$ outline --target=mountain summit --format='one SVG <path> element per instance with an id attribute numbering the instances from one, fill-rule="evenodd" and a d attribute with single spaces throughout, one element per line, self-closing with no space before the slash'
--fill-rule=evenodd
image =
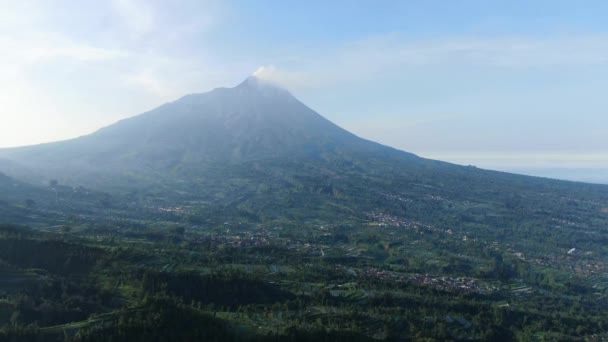
<path id="1" fill-rule="evenodd" d="M 236 88 L 247 91 L 257 92 L 266 96 L 270 96 L 282 94 L 292 96 L 288 90 L 277 84 L 273 82 L 259 77 L 254 75 L 251 75 L 238 85 L 237 84 Z"/>
<path id="2" fill-rule="evenodd" d="M 118 123 L 94 134 L 95 138 L 123 141 L 122 145 L 137 146 L 139 157 L 143 158 L 142 163 L 149 156 L 162 159 L 167 158 L 179 163 L 190 160 L 195 162 L 220 161 L 240 162 L 248 160 L 305 153 L 310 154 L 321 153 L 320 149 L 341 147 L 350 143 L 357 138 L 328 121 L 293 97 L 288 91 L 252 76 L 234 88 L 219 88 L 207 93 L 189 95 L 144 114 Z"/>

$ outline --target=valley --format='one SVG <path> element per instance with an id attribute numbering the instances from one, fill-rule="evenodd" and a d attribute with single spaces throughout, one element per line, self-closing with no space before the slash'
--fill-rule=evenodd
<path id="1" fill-rule="evenodd" d="M 569 214 L 570 199 L 552 198 L 567 201 L 561 211 L 539 213 L 537 208 L 522 209 L 535 213 L 531 223 L 509 229 L 491 228 L 498 209 L 487 204 L 484 210 L 488 223 L 481 218 L 465 224 L 451 224 L 445 210 L 437 210 L 424 221 L 395 213 L 363 212 L 331 222 L 316 218 L 252 220 L 248 215 L 226 217 L 219 208 L 202 218 L 191 211 L 202 204 L 176 207 L 145 205 L 140 208 L 111 197 L 111 206 L 76 215 L 57 215 L 71 206 L 46 209 L 40 203 L 35 208 L 17 204 L 24 212 L 24 222 L 53 218 L 54 225 L 29 228 L 5 224 L 0 230 L 0 256 L 4 264 L 1 274 L 4 335 L 30 339 L 90 341 L 129 337 L 129 330 L 151 329 L 157 337 L 162 326 L 198 331 L 189 323 L 205 329 L 199 332 L 218 340 L 315 340 L 322 337 L 328 340 L 411 339 L 422 338 L 495 339 L 509 331 L 509 339 L 586 336 L 599 339 L 605 328 L 608 283 L 605 244 L 601 243 L 608 233 L 599 227 L 608 219 L 593 200 L 579 204 Z M 479 208 L 481 204 L 435 195 L 407 199 L 409 205 L 436 205 L 438 201 L 455 207 Z M 576 216 L 582 209 L 597 213 L 595 219 L 582 221 Z M 382 196 L 387 201 L 404 202 L 404 196 Z M 580 236 L 578 242 L 562 244 L 572 234 Z M 60 196 L 59 203 L 70 202 Z M 132 206 L 127 212 L 118 208 Z M 577 252 L 569 252 L 575 243 Z M 536 231 L 538 239 L 528 232 Z"/>

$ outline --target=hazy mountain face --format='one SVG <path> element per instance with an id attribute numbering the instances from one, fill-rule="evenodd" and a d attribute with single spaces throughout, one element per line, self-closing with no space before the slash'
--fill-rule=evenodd
<path id="1" fill-rule="evenodd" d="M 391 149 L 361 139 L 333 124 L 300 102 L 285 90 L 252 76 L 234 88 L 219 88 L 207 93 L 188 95 L 174 102 L 166 104 L 144 114 L 121 121 L 90 135 L 67 141 L 0 151 L 0 157 L 10 160 L 10 168 L 6 161 L 0 163 L 9 173 L 22 174 L 27 170 L 34 170 L 44 178 L 60 178 L 69 183 L 90 181 L 89 177 L 111 174 L 118 176 L 136 172 L 142 175 L 163 173 L 170 171 L 198 170 L 219 164 L 231 164 L 280 158 L 293 159 L 326 159 L 336 155 L 367 153 L 394 153 Z"/>
<path id="2" fill-rule="evenodd" d="M 499 173 L 428 160 L 362 139 L 333 124 L 300 102 L 287 91 L 254 77 L 250 77 L 234 88 L 219 88 L 207 93 L 190 95 L 135 117 L 121 121 L 90 135 L 67 141 L 0 151 L 0 170 L 16 178 L 48 183 L 49 179 L 57 179 L 58 183 L 107 191 L 120 189 L 128 192 L 134 190 L 156 194 L 171 202 L 195 197 L 211 203 L 235 207 L 247 207 L 252 211 L 259 212 L 282 206 L 289 210 L 305 203 L 314 203 L 319 208 L 339 204 L 326 212 L 333 216 L 337 207 L 346 212 L 373 207 L 387 194 L 432 195 L 508 200 L 511 195 L 559 190 L 578 192 L 602 192 L 603 188 L 571 185 L 567 183 Z M 316 209 L 308 207 L 307 212 L 311 215 Z M 420 215 L 427 210 L 421 207 Z"/>
<path id="3" fill-rule="evenodd" d="M 143 115 L 123 121 L 97 132 L 91 139 L 114 142 L 117 148 L 135 149 L 140 152 L 141 161 L 153 164 L 157 162 L 186 162 L 227 161 L 234 162 L 299 154 L 317 156 L 323 151 L 346 147 L 356 141 L 355 137 L 326 120 L 301 103 L 286 91 L 251 77 L 236 87 L 228 89 L 224 88 L 216 89 L 208 93 L 186 96 L 177 101 L 160 107 Z"/>

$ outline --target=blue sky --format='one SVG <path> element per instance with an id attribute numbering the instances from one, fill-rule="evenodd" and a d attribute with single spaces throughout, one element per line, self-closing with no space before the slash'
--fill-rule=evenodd
<path id="1" fill-rule="evenodd" d="M 282 84 L 308 105 L 331 120 L 361 136 L 424 156 L 497 169 L 572 168 L 608 168 L 608 103 L 608 1 L 406 1 L 221 1 L 203 0 L 181 1 L 130 0 L 98 1 L 0 1 L 0 147 L 23 145 L 70 138 L 86 134 L 120 119 L 138 114 L 189 93 L 203 92 L 219 86 L 233 86 L 263 65 L 261 76 Z"/>

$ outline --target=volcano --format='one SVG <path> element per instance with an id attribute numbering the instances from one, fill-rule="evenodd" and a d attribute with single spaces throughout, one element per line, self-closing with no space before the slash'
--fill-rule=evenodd
<path id="1" fill-rule="evenodd" d="M 227 208 L 265 215 L 305 214 L 310 217 L 349 217 L 380 208 L 417 216 L 456 215 L 459 207 L 453 203 L 469 202 L 481 203 L 467 219 L 476 219 L 485 215 L 518 217 L 511 209 L 523 206 L 542 207 L 541 196 L 592 197 L 607 198 L 608 187 L 538 178 L 485 170 L 426 159 L 361 138 L 337 126 L 298 100 L 288 90 L 262 79 L 252 76 L 233 88 L 218 88 L 206 93 L 188 95 L 140 115 L 120 121 L 89 135 L 70 140 L 40 145 L 0 150 L 0 171 L 17 179 L 40 183 L 55 180 L 62 184 L 110 192 L 146 194 L 171 203 L 194 201 L 199 205 Z"/>

